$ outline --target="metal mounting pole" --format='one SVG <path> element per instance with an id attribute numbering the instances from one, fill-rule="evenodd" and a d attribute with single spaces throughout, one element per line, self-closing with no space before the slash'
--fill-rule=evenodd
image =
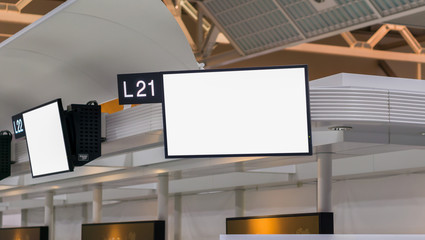
<path id="1" fill-rule="evenodd" d="M 317 178 L 317 212 L 332 212 L 332 203 L 331 199 L 332 195 L 332 160 L 331 153 L 318 153 L 317 156 L 318 180 Z"/>
<path id="2" fill-rule="evenodd" d="M 97 186 L 96 184 L 93 190 L 93 210 L 92 208 L 93 214 L 93 223 L 100 223 L 102 218 L 102 187 L 99 183 Z"/>

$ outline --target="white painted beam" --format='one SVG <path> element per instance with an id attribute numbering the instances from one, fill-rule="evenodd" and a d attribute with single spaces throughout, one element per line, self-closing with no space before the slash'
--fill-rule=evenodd
<path id="1" fill-rule="evenodd" d="M 8 205 L 5 207 L 9 210 L 29 209 L 36 208 L 44 207 L 45 203 L 45 200 L 43 199 L 27 199 L 23 200 L 20 200 L 8 202 Z M 55 206 L 58 205 L 63 205 L 65 201 L 63 200 L 54 200 L 53 203 Z"/>
<path id="2" fill-rule="evenodd" d="M 250 173 L 236 172 L 234 173 L 220 174 L 194 178 L 189 178 L 171 181 L 170 184 L 170 193 L 200 192 L 206 192 L 219 189 L 239 187 L 244 186 L 269 184 L 282 182 L 286 182 L 289 180 L 289 176 L 286 174 L 260 173 Z"/>
<path id="3" fill-rule="evenodd" d="M 425 163 L 422 158 L 425 154 L 425 150 L 415 149 L 407 150 L 360 156 L 342 158 L 333 160 L 332 174 L 334 179 L 347 179 L 355 177 L 391 174 L 398 174 L 419 171 L 423 171 L 425 168 Z M 317 162 L 311 162 L 297 165 L 296 179 L 299 181 L 314 181 L 317 177 Z"/>

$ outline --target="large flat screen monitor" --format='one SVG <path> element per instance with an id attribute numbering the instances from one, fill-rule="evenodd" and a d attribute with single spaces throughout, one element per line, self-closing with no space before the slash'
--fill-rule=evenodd
<path id="1" fill-rule="evenodd" d="M 69 157 L 70 150 L 64 116 L 62 104 L 60 99 L 58 99 L 22 113 L 22 116 L 25 129 L 26 139 L 32 175 L 33 177 L 37 177 L 64 172 L 71 171 L 73 167 Z"/>
<path id="2" fill-rule="evenodd" d="M 300 66 L 272 67 L 267 68 L 211 70 L 178 72 L 163 72 L 163 105 L 166 157 L 201 157 L 290 155 L 312 155 L 307 66 Z"/>

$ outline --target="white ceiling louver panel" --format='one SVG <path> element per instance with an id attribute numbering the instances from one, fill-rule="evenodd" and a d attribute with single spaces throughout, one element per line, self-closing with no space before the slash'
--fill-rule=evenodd
<path id="1" fill-rule="evenodd" d="M 131 136 L 137 135 L 137 134 L 149 132 L 157 130 L 162 130 L 163 126 L 162 117 L 162 109 L 161 104 L 142 104 L 136 108 L 132 108 L 106 116 L 106 126 L 108 126 L 106 132 L 106 136 L 108 141 L 112 141 Z"/>
<path id="2" fill-rule="evenodd" d="M 301 30 L 306 37 L 311 37 L 343 28 L 356 24 L 361 23 L 378 18 L 378 16 L 374 14 L 373 10 L 363 1 L 355 0 L 357 1 L 349 0 L 351 1 L 343 0 L 335 0 L 335 6 L 318 11 L 309 0 L 298 1 L 286 0 L 276 0 L 294 21 L 295 23 Z"/>
<path id="3" fill-rule="evenodd" d="M 425 0 L 327 0 L 323 1 L 307 0 L 237 0 L 233 1 L 223 0 L 204 0 L 201 4 L 213 22 L 218 25 L 221 30 L 228 38 L 241 55 L 248 55 L 272 49 L 281 48 L 299 43 L 312 41 L 342 32 L 390 20 L 425 10 Z"/>
<path id="4" fill-rule="evenodd" d="M 423 104 L 425 101 L 425 94 L 414 93 L 408 92 L 395 91 L 391 91 L 389 96 L 390 116 L 391 122 L 399 123 L 420 124 L 425 124 L 425 105 Z"/>
<path id="5" fill-rule="evenodd" d="M 289 21 L 278 5 L 271 0 L 241 0 L 237 1 L 217 0 L 204 1 L 204 3 L 209 10 L 217 19 L 220 24 L 232 39 L 244 53 L 249 53 L 258 52 L 270 48 L 276 47 L 280 45 L 303 39 L 294 26 Z"/>
<path id="6" fill-rule="evenodd" d="M 420 6 L 424 6 L 425 4 L 425 0 L 370 0 L 382 16 L 386 16 L 397 13 L 412 9 Z"/>
<path id="7" fill-rule="evenodd" d="M 310 96 L 311 118 L 314 121 L 330 121 L 334 120 L 357 121 L 389 122 L 388 101 L 388 90 L 368 89 L 342 88 L 312 88 L 310 91 Z"/>

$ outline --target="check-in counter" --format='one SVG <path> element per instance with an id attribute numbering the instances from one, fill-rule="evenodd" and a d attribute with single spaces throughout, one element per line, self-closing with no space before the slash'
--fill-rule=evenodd
<path id="1" fill-rule="evenodd" d="M 226 220 L 226 234 L 334 234 L 333 221 L 333 213 L 304 213 L 302 214 L 276 215 L 270 216 L 254 216 L 250 217 L 228 218 Z"/>
<path id="2" fill-rule="evenodd" d="M 118 240 L 118 239 L 122 240 L 126 239 L 131 240 L 143 239 L 144 240 L 165 240 L 165 221 L 143 221 L 139 222 L 134 222 L 112 223 L 88 224 L 82 224 L 82 240 Z"/>
<path id="3" fill-rule="evenodd" d="M 48 240 L 48 228 L 47 226 L 44 226 L 40 227 L 33 227 L 11 228 L 1 228 L 0 231 L 0 239 L 3 240 Z"/>
<path id="4" fill-rule="evenodd" d="M 255 235 L 244 234 L 242 235 L 221 235 L 219 240 L 425 240 L 425 235 L 413 234 L 396 234 L 392 235 L 386 234 L 380 235 L 382 234 L 316 234 L 293 234 L 269 235 L 253 234 Z"/>

